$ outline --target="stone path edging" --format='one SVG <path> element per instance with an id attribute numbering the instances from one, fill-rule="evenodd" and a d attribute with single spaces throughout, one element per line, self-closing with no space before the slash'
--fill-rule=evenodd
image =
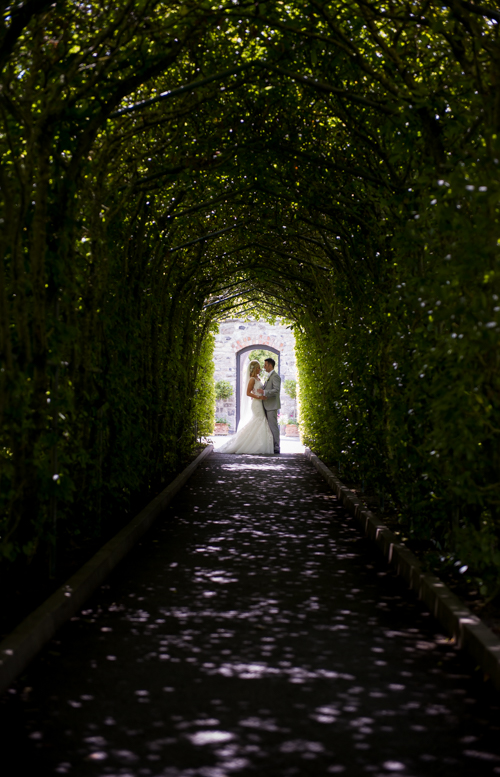
<path id="1" fill-rule="evenodd" d="M 331 471 L 310 449 L 306 447 L 305 455 L 331 487 L 345 507 L 358 521 L 366 536 L 376 542 L 389 562 L 426 604 L 448 633 L 456 639 L 460 647 L 465 648 L 492 682 L 497 690 L 500 690 L 500 641 L 488 627 L 464 605 L 462 601 L 436 576 L 423 571 L 418 559 L 383 522 L 376 518 L 363 504 Z"/>
<path id="2" fill-rule="evenodd" d="M 208 445 L 188 467 L 102 548 L 63 585 L 32 613 L 12 632 L 0 644 L 0 693 L 3 693 L 40 650 L 52 637 L 58 628 L 74 614 L 114 568 L 128 553 L 161 513 L 201 463 L 213 451 L 213 445 Z"/>

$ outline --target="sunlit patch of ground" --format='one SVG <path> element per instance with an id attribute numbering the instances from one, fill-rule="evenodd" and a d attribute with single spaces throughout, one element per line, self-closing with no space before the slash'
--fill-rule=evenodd
<path id="1" fill-rule="evenodd" d="M 334 774 L 356 777 L 476 777 L 500 775 L 500 700 L 474 673 L 459 650 L 442 633 L 430 614 L 391 572 L 304 456 L 287 453 L 281 456 L 210 455 L 172 503 L 165 516 L 78 615 L 64 627 L 1 704 L 2 757 L 5 764 L 11 756 L 18 774 L 63 774 L 87 777 L 317 777 Z"/>
<path id="2" fill-rule="evenodd" d="M 280 439 L 280 449 L 281 453 L 295 453 L 299 454 L 304 452 L 304 447 L 300 441 L 299 437 L 296 438 L 283 436 Z M 216 451 L 232 436 L 216 435 L 209 437 Z"/>

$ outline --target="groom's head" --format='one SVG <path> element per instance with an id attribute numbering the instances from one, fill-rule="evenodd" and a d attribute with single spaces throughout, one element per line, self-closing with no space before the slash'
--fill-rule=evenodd
<path id="1" fill-rule="evenodd" d="M 269 359 L 265 359 L 264 364 L 265 369 L 268 373 L 272 371 L 273 370 L 275 366 L 275 361 L 271 358 L 267 358 Z"/>

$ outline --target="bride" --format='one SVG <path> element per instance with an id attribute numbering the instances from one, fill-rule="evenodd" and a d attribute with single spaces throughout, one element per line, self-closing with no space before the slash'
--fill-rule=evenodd
<path id="1" fill-rule="evenodd" d="M 273 454 L 274 446 L 273 437 L 266 418 L 262 402 L 264 398 L 262 389 L 263 385 L 259 378 L 261 367 L 257 360 L 251 361 L 247 370 L 247 386 L 246 395 L 242 396 L 241 418 L 238 427 L 237 433 L 216 451 L 220 453 L 249 454 Z"/>

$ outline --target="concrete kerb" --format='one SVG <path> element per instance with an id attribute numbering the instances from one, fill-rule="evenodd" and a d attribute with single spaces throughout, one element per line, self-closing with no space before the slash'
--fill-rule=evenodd
<path id="1" fill-rule="evenodd" d="M 10 634 L 0 644 L 0 693 L 4 692 L 40 650 L 52 637 L 58 628 L 78 610 L 118 563 L 123 559 L 166 508 L 169 503 L 201 463 L 213 451 L 213 445 L 208 445 L 189 466 L 83 566 L 63 585 L 32 613 Z"/>
<path id="2" fill-rule="evenodd" d="M 331 471 L 310 449 L 306 447 L 305 455 L 334 491 L 338 498 L 359 523 L 366 536 L 376 542 L 391 565 L 425 603 L 450 636 L 454 637 L 459 645 L 471 655 L 494 685 L 500 691 L 500 641 L 486 625 L 466 607 L 456 595 L 436 576 L 423 571 L 418 559 L 383 522 L 376 518 L 363 504 Z"/>

